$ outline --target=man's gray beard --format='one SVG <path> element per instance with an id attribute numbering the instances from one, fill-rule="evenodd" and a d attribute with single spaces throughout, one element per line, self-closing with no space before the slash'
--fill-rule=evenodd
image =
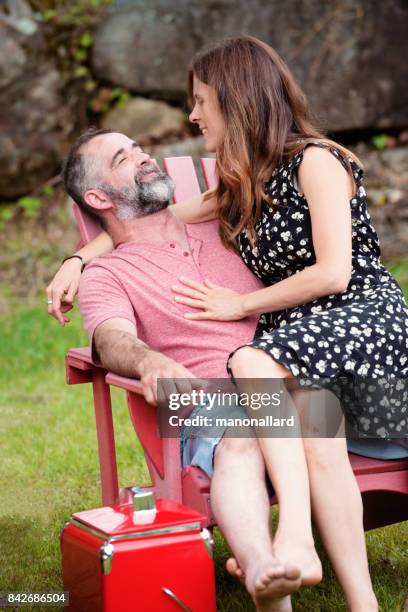
<path id="1" fill-rule="evenodd" d="M 119 220 L 124 221 L 148 216 L 158 212 L 168 207 L 173 196 L 174 192 L 174 182 L 168 175 L 161 171 L 157 171 L 157 166 L 150 164 L 148 166 L 144 165 L 135 178 L 135 186 L 121 189 L 117 189 L 109 185 L 103 185 L 103 189 L 116 205 L 116 215 Z M 146 182 L 140 179 L 152 172 L 156 172 L 156 176 Z"/>

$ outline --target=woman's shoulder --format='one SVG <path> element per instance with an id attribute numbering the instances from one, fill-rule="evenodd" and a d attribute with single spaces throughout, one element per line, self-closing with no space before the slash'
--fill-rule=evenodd
<path id="1" fill-rule="evenodd" d="M 290 159 L 288 163 L 288 168 L 291 172 L 301 165 L 308 168 L 316 168 L 323 172 L 328 168 L 333 167 L 333 163 L 339 162 L 347 171 L 352 173 L 357 182 L 362 181 L 364 172 L 362 165 L 354 155 L 344 147 L 333 142 L 325 140 L 308 141 L 303 142 L 300 149 Z"/>

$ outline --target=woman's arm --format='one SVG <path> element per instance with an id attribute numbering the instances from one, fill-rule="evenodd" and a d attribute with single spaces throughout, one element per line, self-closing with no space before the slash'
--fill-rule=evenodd
<path id="1" fill-rule="evenodd" d="M 351 179 L 341 163 L 327 150 L 317 147 L 309 147 L 305 150 L 298 176 L 300 189 L 305 196 L 308 203 L 311 219 L 313 244 L 316 257 L 315 264 L 272 286 L 247 295 L 243 305 L 246 315 L 290 308 L 306 303 L 323 296 L 345 291 L 350 280 L 352 267 L 351 257 L 352 253 L 352 238 L 350 200 L 352 196 L 353 188 Z"/>
<path id="2" fill-rule="evenodd" d="M 55 318 L 63 327 L 70 319 L 63 314 L 67 312 L 73 307 L 73 301 L 79 286 L 82 264 L 80 259 L 74 257 L 62 264 L 46 290 L 48 302 L 48 313 Z M 216 219 L 216 201 L 214 197 L 204 199 L 208 191 L 194 198 L 172 205 L 172 210 L 179 219 L 185 223 L 198 223 Z M 111 238 L 106 232 L 102 233 L 74 254 L 81 256 L 85 264 L 98 256 L 112 251 L 113 245 Z"/>
<path id="3" fill-rule="evenodd" d="M 73 306 L 74 297 L 78 291 L 79 284 L 81 276 L 82 263 L 80 259 L 76 258 L 71 258 L 62 264 L 49 285 L 46 290 L 48 303 L 48 313 L 52 316 L 63 326 L 70 320 L 64 313 L 68 312 Z M 111 238 L 106 232 L 102 232 L 93 240 L 74 254 L 80 256 L 85 264 L 96 257 L 112 251 L 113 245 Z"/>
<path id="4" fill-rule="evenodd" d="M 305 152 L 299 171 L 299 185 L 308 202 L 312 226 L 312 237 L 317 263 L 269 287 L 245 295 L 223 288 L 217 287 L 208 281 L 203 285 L 186 279 L 182 279 L 183 287 L 174 288 L 177 301 L 198 308 L 201 312 L 185 314 L 186 318 L 197 319 L 237 320 L 253 314 L 283 310 L 306 303 L 323 296 L 344 291 L 347 287 L 351 274 L 352 265 L 351 261 L 352 243 L 350 200 L 353 188 L 351 179 L 339 161 L 328 151 L 315 147 L 308 147 Z"/>
<path id="5" fill-rule="evenodd" d="M 194 198 L 172 205 L 172 211 L 179 219 L 185 223 L 198 223 L 213 220 L 217 218 L 217 214 L 216 201 L 215 197 L 205 198 L 205 196 L 212 192 L 208 191 Z"/>

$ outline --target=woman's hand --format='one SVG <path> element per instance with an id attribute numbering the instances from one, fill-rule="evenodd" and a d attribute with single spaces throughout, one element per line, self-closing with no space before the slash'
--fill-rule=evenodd
<path id="1" fill-rule="evenodd" d="M 69 318 L 64 314 L 73 308 L 73 304 L 74 298 L 78 290 L 81 274 L 82 263 L 80 259 L 76 258 L 72 258 L 63 263 L 46 290 L 48 305 L 48 313 L 52 316 L 63 326 L 69 322 Z"/>
<path id="2" fill-rule="evenodd" d="M 185 318 L 196 320 L 207 319 L 225 321 L 239 320 L 247 316 L 244 310 L 243 301 L 245 296 L 230 289 L 218 286 L 208 280 L 200 283 L 184 277 L 179 277 L 180 285 L 173 286 L 172 290 L 177 294 L 174 298 L 176 302 L 190 306 L 202 310 L 202 312 L 192 313 L 185 313 Z"/>

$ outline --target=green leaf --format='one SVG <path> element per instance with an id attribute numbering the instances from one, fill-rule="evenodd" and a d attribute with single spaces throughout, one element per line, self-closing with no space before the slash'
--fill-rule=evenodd
<path id="1" fill-rule="evenodd" d="M 87 80 L 84 86 L 85 91 L 91 93 L 89 92 L 93 92 L 96 89 L 97 85 L 97 84 L 94 80 L 90 79 L 88 80 Z"/>
<path id="2" fill-rule="evenodd" d="M 117 104 L 116 106 L 119 108 L 124 108 L 129 100 L 130 99 L 130 95 L 128 92 L 124 92 L 122 96 L 118 99 Z"/>
<path id="3" fill-rule="evenodd" d="M 50 197 L 54 196 L 55 192 L 55 190 L 53 186 L 49 185 L 44 185 L 41 191 L 41 194 L 46 197 Z"/>
<path id="4" fill-rule="evenodd" d="M 123 95 L 124 91 L 123 89 L 119 87 L 116 87 L 111 90 L 111 100 L 114 100 L 121 97 Z"/>
<path id="5" fill-rule="evenodd" d="M 18 206 L 23 209 L 26 216 L 31 218 L 35 216 L 37 212 L 41 205 L 41 200 L 37 197 L 28 196 L 24 196 L 17 201 Z"/>
<path id="6" fill-rule="evenodd" d="M 86 76 L 88 73 L 88 69 L 84 66 L 79 66 L 75 69 L 74 74 L 74 76 L 77 78 L 81 78 Z"/>
<path id="7" fill-rule="evenodd" d="M 53 9 L 46 9 L 42 14 L 43 18 L 45 21 L 49 21 L 53 19 L 57 16 L 57 11 Z"/>
<path id="8" fill-rule="evenodd" d="M 380 134 L 373 137 L 372 136 L 371 142 L 375 148 L 376 148 L 380 150 L 384 149 L 387 143 L 388 137 L 386 134 Z"/>
<path id="9" fill-rule="evenodd" d="M 92 36 L 89 32 L 86 32 L 81 36 L 80 41 L 80 46 L 85 48 L 89 48 L 93 43 L 94 42 L 94 38 Z"/>
<path id="10" fill-rule="evenodd" d="M 13 218 L 15 211 L 15 204 L 2 204 L 0 207 L 0 221 L 3 227 L 4 227 L 4 222 L 8 221 Z"/>
<path id="11" fill-rule="evenodd" d="M 111 99 L 112 101 L 116 101 L 116 106 L 120 108 L 123 108 L 129 100 L 130 99 L 130 95 L 128 91 L 122 88 L 118 87 L 111 89 Z"/>
<path id="12" fill-rule="evenodd" d="M 77 49 L 77 50 L 73 52 L 73 55 L 74 59 L 80 62 L 86 61 L 88 54 L 87 50 L 83 49 Z"/>

